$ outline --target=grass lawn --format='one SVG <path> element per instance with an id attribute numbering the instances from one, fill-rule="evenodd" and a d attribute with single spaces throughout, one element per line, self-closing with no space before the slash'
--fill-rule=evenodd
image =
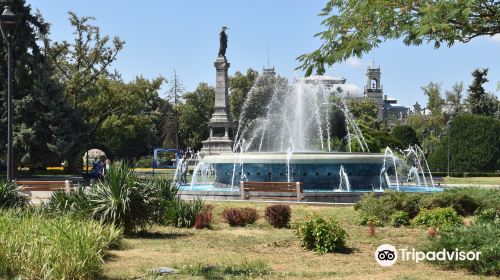
<path id="1" fill-rule="evenodd" d="M 220 214 L 225 207 L 240 207 L 244 206 L 255 207 L 262 216 L 267 203 L 257 203 L 216 202 L 214 210 L 214 227 L 210 230 L 178 229 L 171 227 L 153 227 L 142 237 L 125 239 L 127 244 L 125 249 L 112 252 L 111 256 L 105 265 L 105 274 L 110 279 L 126 279 L 143 277 L 148 269 L 164 266 L 179 269 L 179 274 L 161 278 L 150 277 L 145 279 L 333 279 L 337 278 L 356 279 L 488 279 L 471 275 L 463 271 L 446 271 L 426 263 L 400 262 L 389 268 L 380 267 L 375 261 L 373 255 L 376 248 L 380 245 L 386 243 L 400 247 L 417 248 L 426 242 L 427 230 L 412 228 L 377 228 L 376 236 L 372 237 L 368 236 L 367 228 L 355 224 L 357 214 L 352 207 L 336 207 L 301 205 L 292 205 L 292 220 L 295 221 L 313 214 L 329 217 L 336 216 L 349 234 L 347 246 L 352 250 L 349 254 L 332 253 L 321 255 L 303 249 L 293 231 L 289 229 L 273 229 L 261 216 L 256 225 L 244 228 L 231 228 L 221 220 Z"/>
<path id="2" fill-rule="evenodd" d="M 477 185 L 496 185 L 500 186 L 500 177 L 444 177 L 444 182 L 447 184 L 461 184 L 468 185 L 466 184 L 472 185 L 476 184 Z"/>

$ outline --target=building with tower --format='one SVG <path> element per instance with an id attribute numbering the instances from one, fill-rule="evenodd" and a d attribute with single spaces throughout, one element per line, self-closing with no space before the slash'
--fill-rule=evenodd
<path id="1" fill-rule="evenodd" d="M 383 87 L 381 81 L 381 73 L 380 66 L 377 67 L 373 66 L 368 66 L 366 75 L 367 79 L 367 83 L 364 89 L 364 97 L 371 99 L 375 103 L 379 110 L 378 115 L 378 120 L 385 121 L 387 125 L 391 126 L 395 125 L 399 123 L 404 123 L 410 112 L 409 108 L 399 104 L 397 99 L 391 98 L 384 94 Z"/>

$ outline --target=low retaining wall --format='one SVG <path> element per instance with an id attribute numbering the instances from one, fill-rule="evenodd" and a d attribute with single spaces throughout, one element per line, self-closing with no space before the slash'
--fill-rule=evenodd
<path id="1" fill-rule="evenodd" d="M 304 199 L 300 202 L 325 203 L 356 203 L 364 193 L 362 192 L 303 192 Z M 189 200 L 200 197 L 206 200 L 214 200 L 218 201 L 231 200 L 242 200 L 238 190 L 234 191 L 195 191 L 185 190 L 181 192 L 181 198 Z M 262 194 L 260 201 L 265 201 L 267 196 L 269 201 L 274 201 L 272 197 L 289 197 L 289 202 L 297 202 L 295 197 L 289 195 L 284 193 L 273 193 L 267 192 Z M 377 196 L 383 193 L 375 193 Z M 251 200 L 243 200 L 246 201 L 253 201 Z M 255 193 L 259 195 L 261 193 Z"/>

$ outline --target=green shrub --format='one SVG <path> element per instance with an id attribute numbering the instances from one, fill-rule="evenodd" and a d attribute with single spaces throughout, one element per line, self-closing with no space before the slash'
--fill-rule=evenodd
<path id="1" fill-rule="evenodd" d="M 429 227 L 433 227 L 441 229 L 464 224 L 462 219 L 453 208 L 449 207 L 447 208 L 436 208 L 428 210 L 424 209 L 413 219 L 412 223 L 415 225 L 421 225 Z"/>
<path id="2" fill-rule="evenodd" d="M 476 199 L 467 193 L 459 190 L 446 190 L 448 191 L 438 192 L 426 197 L 421 201 L 421 206 L 428 209 L 437 208 L 442 208 L 451 207 L 455 209 L 459 215 L 464 216 L 472 215 L 478 208 L 480 206 Z"/>
<path id="3" fill-rule="evenodd" d="M 0 181 L 0 209 L 4 209 L 20 207 L 20 208 L 25 207 L 29 204 L 29 197 L 22 193 L 14 182 Z"/>
<path id="4" fill-rule="evenodd" d="M 408 213 L 407 213 L 403 211 L 397 211 L 391 215 L 391 225 L 396 227 L 405 226 L 410 224 L 410 219 Z"/>
<path id="5" fill-rule="evenodd" d="M 371 216 L 364 213 L 361 213 L 359 217 L 357 223 L 358 225 L 367 226 L 374 226 L 381 227 L 385 224 L 377 217 L 372 215 Z"/>
<path id="6" fill-rule="evenodd" d="M 360 217 L 375 217 L 383 223 L 389 222 L 392 214 L 396 211 L 405 211 L 409 216 L 411 218 L 415 217 L 420 211 L 420 206 L 419 204 L 423 194 L 388 191 L 378 197 L 373 193 L 363 195 L 360 200 L 356 203 L 354 208 L 362 213 Z"/>
<path id="7" fill-rule="evenodd" d="M 458 190 L 454 190 L 454 192 L 467 194 L 468 196 L 472 197 L 477 204 L 478 208 L 485 209 L 491 208 L 500 209 L 500 189 L 489 189 L 473 187 L 468 188 L 462 188 Z"/>
<path id="8" fill-rule="evenodd" d="M 364 194 L 359 201 L 355 204 L 354 209 L 362 212 L 361 217 L 375 217 L 382 222 L 386 221 L 390 218 L 390 214 L 395 210 L 393 205 L 384 202 L 388 199 L 382 195 L 381 197 L 377 197 L 373 192 L 369 194 Z"/>
<path id="9" fill-rule="evenodd" d="M 266 206 L 265 215 L 266 219 L 273 227 L 278 228 L 282 228 L 289 227 L 289 225 L 291 217 L 291 211 L 290 206 L 282 204 L 277 204 L 275 205 L 271 205 L 267 207 Z"/>
<path id="10" fill-rule="evenodd" d="M 496 209 L 490 208 L 488 209 L 480 210 L 476 211 L 475 220 L 476 223 L 492 223 L 500 225 L 500 209 Z"/>
<path id="11" fill-rule="evenodd" d="M 254 224 L 258 218 L 258 215 L 256 210 L 252 208 L 227 208 L 223 210 L 222 216 L 225 221 L 231 226 L 245 226 L 250 224 Z"/>
<path id="12" fill-rule="evenodd" d="M 48 203 L 45 204 L 42 202 L 44 212 L 51 214 L 57 214 L 55 215 L 66 214 L 75 215 L 83 218 L 87 217 L 91 217 L 92 211 L 92 206 L 84 188 L 78 188 L 78 189 L 69 193 L 63 190 L 57 190 L 53 192 L 50 199 Z"/>
<path id="13" fill-rule="evenodd" d="M 61 216 L 54 218 L 48 218 L 40 214 L 14 212 L 0 212 L 0 279 L 7 279 L 61 279 L 102 279 L 103 266 L 103 260 L 106 256 L 108 249 L 121 246 L 122 234 L 120 230 L 112 226 L 103 226 L 97 222 L 88 220 L 76 219 L 66 216 Z"/>
<path id="14" fill-rule="evenodd" d="M 175 198 L 169 202 L 166 214 L 166 220 L 168 223 L 180 228 L 190 228 L 194 226 L 196 222 L 196 217 L 203 211 L 204 205 L 202 198 L 197 198 L 193 200 L 183 200 L 179 198 Z"/>
<path id="15" fill-rule="evenodd" d="M 347 232 L 342 228 L 337 220 L 332 218 L 332 219 L 327 220 L 321 217 L 314 217 L 306 221 L 297 223 L 294 228 L 301 241 L 302 246 L 319 253 L 336 252 L 344 251 L 346 247 L 345 243 L 348 236 Z"/>
<path id="16" fill-rule="evenodd" d="M 430 244 L 425 251 L 433 251 L 437 252 L 446 249 L 449 253 L 457 249 L 460 251 L 466 251 L 482 252 L 478 261 L 462 261 L 458 260 L 444 261 L 434 261 L 430 263 L 453 269 L 466 269 L 474 273 L 485 275 L 489 275 L 500 276 L 500 248 L 499 244 L 500 236 L 500 224 L 476 224 L 466 227 L 454 227 L 441 231 L 439 236 L 430 239 Z"/>
<path id="17" fill-rule="evenodd" d="M 126 163 L 114 163 L 111 167 L 103 180 L 98 181 L 91 189 L 89 196 L 92 207 L 92 216 L 96 219 L 109 224 L 113 224 L 123 228 L 126 235 L 130 234 L 140 229 L 144 229 L 147 224 L 151 221 L 155 208 L 154 200 L 157 196 L 157 192 L 148 184 L 140 181 Z"/>

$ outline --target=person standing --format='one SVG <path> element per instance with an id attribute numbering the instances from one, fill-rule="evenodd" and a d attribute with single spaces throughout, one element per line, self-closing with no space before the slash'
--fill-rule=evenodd
<path id="1" fill-rule="evenodd" d="M 94 177 L 97 179 L 103 179 L 106 167 L 106 157 L 105 155 L 101 155 L 98 160 L 97 158 L 93 165 L 93 169 Z"/>
<path id="2" fill-rule="evenodd" d="M 187 184 L 187 180 L 188 166 L 188 162 L 185 155 L 184 155 L 180 164 L 181 164 L 180 168 L 181 176 L 181 183 L 183 184 Z"/>

